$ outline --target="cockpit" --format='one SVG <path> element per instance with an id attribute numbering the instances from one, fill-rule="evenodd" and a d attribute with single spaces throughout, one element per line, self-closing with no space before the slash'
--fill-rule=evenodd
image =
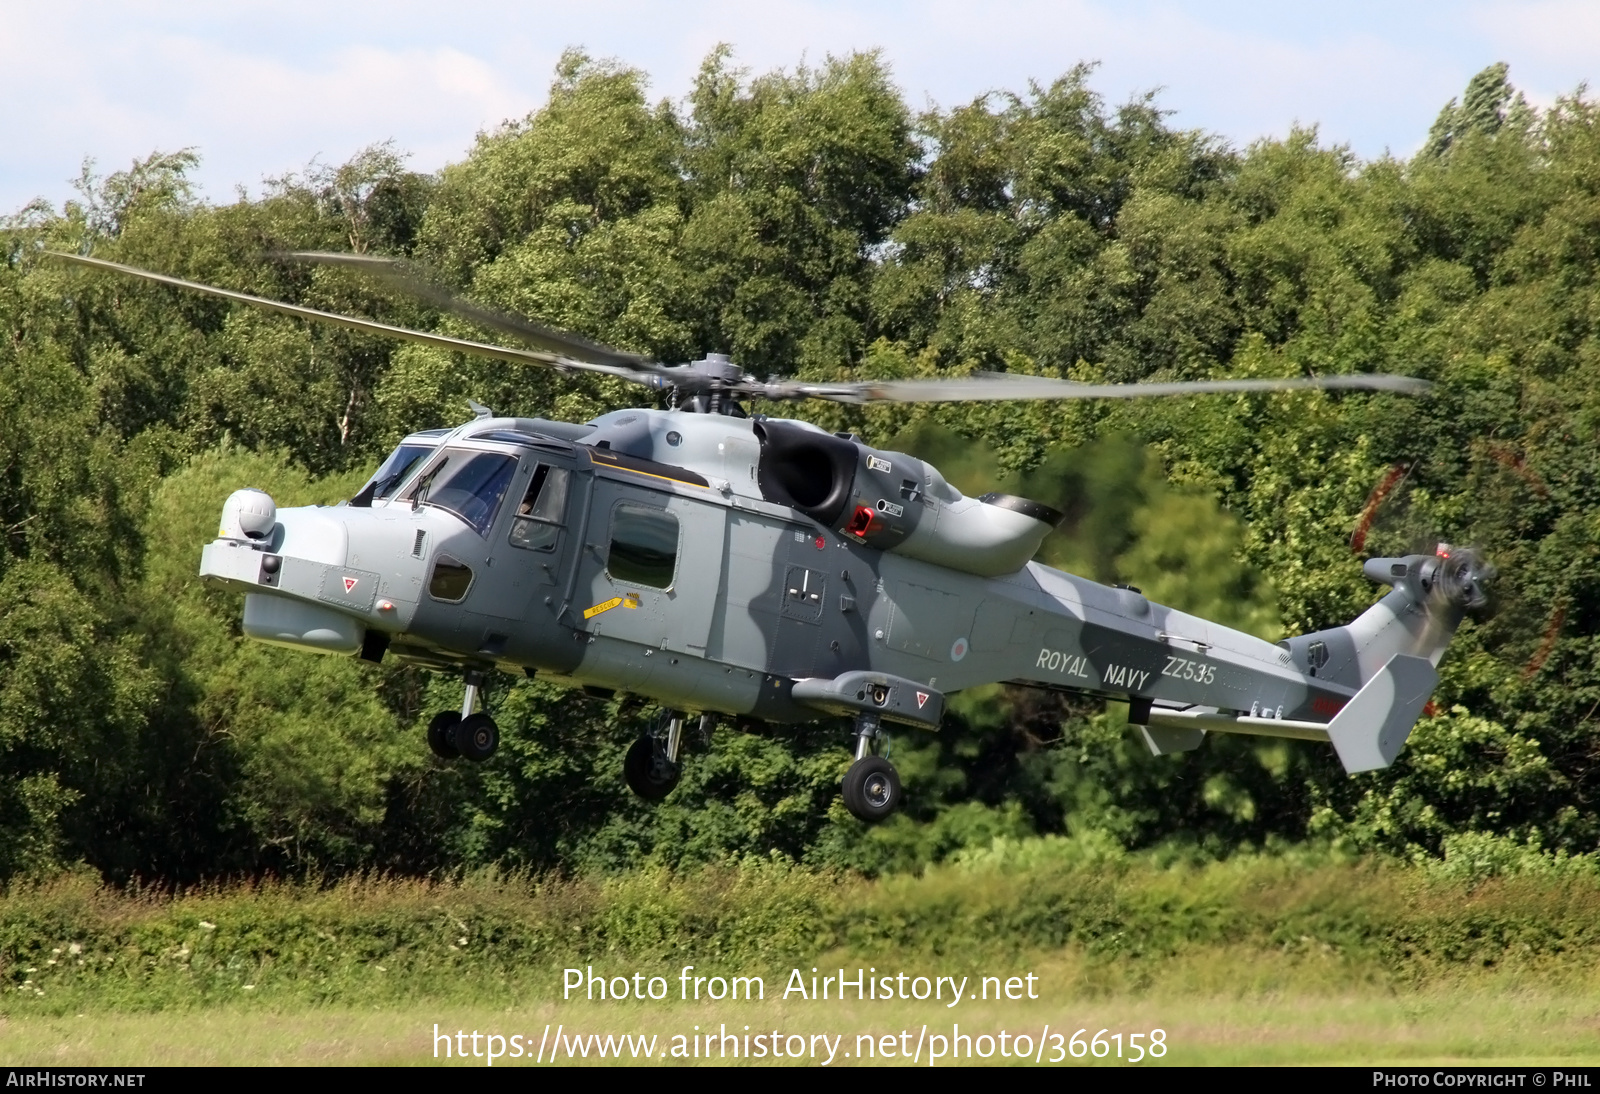
<path id="1" fill-rule="evenodd" d="M 409 435 L 384 461 L 360 491 L 351 499 L 350 504 L 357 507 L 370 506 L 372 502 L 389 499 L 426 458 L 436 450 L 436 439 L 448 434 L 450 430 L 440 429 Z"/>
<path id="2" fill-rule="evenodd" d="M 488 536 L 516 474 L 519 457 L 532 449 L 571 451 L 567 442 L 521 431 L 498 428 L 457 438 L 441 447 L 454 430 L 433 430 L 409 435 L 397 446 L 349 504 L 356 507 L 409 502 L 412 508 L 430 506 L 453 514 L 483 536 Z M 571 472 L 542 459 L 537 465 L 517 509 L 509 541 L 518 548 L 547 553 L 555 549 L 566 506 Z M 481 446 L 473 442 L 489 442 L 495 447 Z M 504 451 L 506 445 L 515 446 L 512 452 Z"/>
<path id="3" fill-rule="evenodd" d="M 498 513 L 517 466 L 517 457 L 506 453 L 448 447 L 405 494 L 414 505 L 431 505 L 458 516 L 482 536 L 486 536 Z"/>

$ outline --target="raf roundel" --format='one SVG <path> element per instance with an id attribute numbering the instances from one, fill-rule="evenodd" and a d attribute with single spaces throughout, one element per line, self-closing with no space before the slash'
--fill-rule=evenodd
<path id="1" fill-rule="evenodd" d="M 969 643 L 967 637 L 962 637 L 957 639 L 951 647 L 950 658 L 953 662 L 959 662 L 964 659 L 969 650 Z"/>

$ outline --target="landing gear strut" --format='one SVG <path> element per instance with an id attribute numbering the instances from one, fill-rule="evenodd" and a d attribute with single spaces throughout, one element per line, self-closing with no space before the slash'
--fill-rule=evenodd
<path id="1" fill-rule="evenodd" d="M 463 704 L 460 711 L 442 711 L 433 716 L 427 728 L 427 739 L 431 750 L 442 759 L 462 757 L 475 762 L 487 760 L 496 751 L 499 741 L 499 732 L 496 723 L 486 712 L 474 712 L 478 694 L 485 682 L 484 673 L 470 670 L 466 675 Z"/>
<path id="2" fill-rule="evenodd" d="M 881 821 L 892 813 L 900 803 L 901 789 L 897 771 L 887 759 L 874 753 L 877 742 L 885 738 L 878 715 L 870 712 L 860 712 L 855 718 L 855 760 L 843 779 L 842 796 L 846 808 L 859 819 L 869 822 Z"/>

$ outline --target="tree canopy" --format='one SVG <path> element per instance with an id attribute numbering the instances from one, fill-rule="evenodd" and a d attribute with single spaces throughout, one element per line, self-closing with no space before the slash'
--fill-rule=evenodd
<path id="1" fill-rule="evenodd" d="M 753 854 L 870 870 L 916 867 L 1001 835 L 1099 830 L 1130 846 L 1183 842 L 1213 853 L 1305 838 L 1424 856 L 1458 833 L 1489 833 L 1548 848 L 1588 852 L 1600 841 L 1600 645 L 1600 110 L 1582 91 L 1536 111 L 1492 65 L 1444 108 L 1415 158 L 1362 161 L 1308 129 L 1236 149 L 1216 135 L 1174 128 L 1153 96 L 1109 107 L 1081 65 L 1051 82 L 916 114 L 872 52 L 754 76 L 715 50 L 683 102 L 650 102 L 643 72 L 569 51 L 542 109 L 481 135 L 466 159 L 429 176 L 389 143 L 273 181 L 259 199 L 207 204 L 188 183 L 197 152 L 158 153 L 102 178 L 87 162 L 73 199 L 22 209 L 0 231 L 0 877 L 85 862 L 115 880 L 314 870 L 419 873 L 469 863 L 594 872 Z M 228 491 L 256 484 L 287 505 L 346 498 L 400 435 L 462 420 L 467 396 L 507 412 L 578 421 L 639 398 L 610 380 L 532 372 L 304 323 L 40 261 L 41 246 L 65 247 L 295 303 L 477 337 L 481 333 L 339 270 L 270 261 L 272 251 L 316 248 L 408 256 L 479 301 L 671 361 L 726 351 L 755 374 L 811 377 L 957 375 L 982 369 L 1115 381 L 1389 371 L 1434 380 L 1432 396 L 1299 392 L 1092 404 L 770 408 L 927 457 L 968 490 L 998 485 L 1058 505 L 1072 517 L 1040 557 L 1096 579 L 1137 582 L 1157 599 L 1272 638 L 1347 621 L 1376 598 L 1360 558 L 1449 542 L 1479 544 L 1500 567 L 1498 610 L 1451 646 L 1436 701 L 1394 768 L 1349 779 L 1325 747 L 1225 738 L 1181 757 L 1148 757 L 1115 711 L 1000 686 L 958 694 L 940 732 L 895 742 L 909 808 L 887 825 L 863 828 L 834 799 L 848 757 L 843 725 L 723 728 L 696 750 L 672 799 L 647 807 L 622 790 L 620 755 L 655 711 L 627 695 L 605 703 L 530 681 L 497 690 L 502 752 L 481 768 L 436 763 L 419 729 L 429 712 L 458 703 L 459 684 L 412 669 L 301 655 L 244 641 L 238 601 L 199 586 L 195 561 Z"/>

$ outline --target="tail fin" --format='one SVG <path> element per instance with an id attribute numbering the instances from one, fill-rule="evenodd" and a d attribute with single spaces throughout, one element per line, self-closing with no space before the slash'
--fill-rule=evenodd
<path id="1" fill-rule="evenodd" d="M 1360 690 L 1344 707 L 1328 726 L 1328 736 L 1348 774 L 1388 767 L 1395 759 L 1437 684 L 1438 678 L 1434 665 L 1424 657 L 1396 654 Z"/>
<path id="2" fill-rule="evenodd" d="M 1388 767 L 1400 751 L 1438 682 L 1437 665 L 1467 611 L 1487 603 L 1486 585 L 1495 572 L 1475 551 L 1440 544 L 1437 554 L 1371 559 L 1363 567 L 1368 577 L 1395 588 L 1350 624 L 1294 638 L 1282 643 L 1290 652 L 1296 667 L 1309 674 L 1359 690 L 1328 726 L 1328 735 L 1348 773 Z"/>
<path id="3" fill-rule="evenodd" d="M 1207 731 L 1331 741 L 1348 774 L 1388 767 L 1399 753 L 1438 682 L 1437 665 L 1466 612 L 1488 602 L 1484 587 L 1495 572 L 1476 552 L 1441 545 L 1437 554 L 1370 560 L 1365 566 L 1366 575 L 1395 589 L 1351 623 L 1279 643 L 1290 652 L 1292 665 L 1301 672 L 1354 689 L 1355 693 L 1329 724 L 1241 714 L 1210 708 L 1145 707 L 1140 727 L 1147 745 L 1156 756 L 1197 748 Z"/>

